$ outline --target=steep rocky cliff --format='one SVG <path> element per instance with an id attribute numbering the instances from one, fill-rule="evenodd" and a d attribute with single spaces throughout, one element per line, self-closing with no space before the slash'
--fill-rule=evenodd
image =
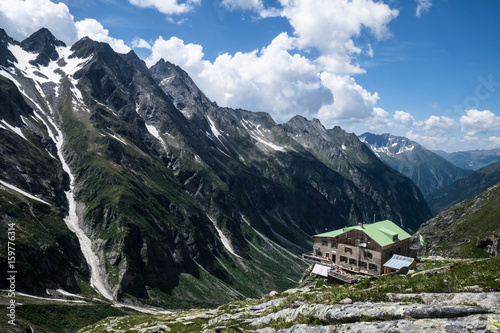
<path id="1" fill-rule="evenodd" d="M 280 127 L 267 113 L 223 108 L 208 100 L 181 68 L 162 60 L 149 70 L 133 52 L 120 56 L 106 44 L 84 38 L 70 47 L 57 40 L 48 30 L 42 29 L 21 43 L 12 40 L 2 31 L 0 41 L 0 99 L 0 153 L 2 194 L 1 228 L 6 229 L 9 222 L 16 223 L 20 241 L 32 255 L 22 261 L 26 272 L 36 272 L 37 289 L 21 285 L 19 290 L 41 294 L 47 288 L 80 292 L 90 284 L 103 297 L 112 301 L 145 302 L 172 308 L 220 303 L 234 299 L 260 295 L 271 289 L 284 289 L 294 285 L 305 267 L 298 254 L 310 248 L 310 236 L 327 228 L 336 228 L 374 218 L 389 219 L 413 231 L 431 215 L 419 190 L 408 180 L 384 165 L 353 136 L 338 128 L 327 131 L 314 121 L 314 125 L 328 134 L 314 149 L 306 145 L 315 138 L 296 135 L 310 130 L 311 122 Z M 5 242 L 1 242 L 0 262 L 5 265 Z"/>

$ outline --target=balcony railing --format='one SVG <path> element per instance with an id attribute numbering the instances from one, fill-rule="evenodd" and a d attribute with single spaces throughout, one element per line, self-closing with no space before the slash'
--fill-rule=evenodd
<path id="1" fill-rule="evenodd" d="M 315 262 L 320 263 L 326 266 L 330 266 L 335 265 L 331 260 L 323 258 L 323 257 L 316 256 L 313 252 L 303 253 L 302 258 L 305 260 L 307 260 Z"/>
<path id="2" fill-rule="evenodd" d="M 330 271 L 329 269 L 328 275 L 333 278 L 350 284 L 355 283 L 359 281 L 359 278 L 353 276 L 340 270 L 331 269 Z"/>
<path id="3" fill-rule="evenodd" d="M 359 281 L 359 278 L 353 276 L 341 270 L 343 269 L 349 269 L 341 265 L 337 265 L 330 260 L 323 258 L 324 257 L 315 256 L 313 252 L 308 253 L 304 253 L 302 256 L 303 259 L 306 260 L 322 264 L 331 267 L 328 273 L 329 276 L 340 281 L 351 284 Z M 355 270 L 354 272 L 359 272 L 359 270 Z"/>

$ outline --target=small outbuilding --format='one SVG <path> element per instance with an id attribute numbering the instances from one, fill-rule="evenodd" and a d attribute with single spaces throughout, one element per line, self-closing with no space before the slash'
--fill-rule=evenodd
<path id="1" fill-rule="evenodd" d="M 330 269 L 330 267 L 319 264 L 315 264 L 312 271 L 313 274 L 318 275 L 324 277 L 328 277 L 328 272 Z"/>
<path id="2" fill-rule="evenodd" d="M 383 265 L 384 269 L 384 274 L 387 274 L 396 271 L 407 271 L 410 269 L 415 269 L 416 265 L 416 261 L 414 258 L 398 255 L 393 255 L 393 257 Z"/>

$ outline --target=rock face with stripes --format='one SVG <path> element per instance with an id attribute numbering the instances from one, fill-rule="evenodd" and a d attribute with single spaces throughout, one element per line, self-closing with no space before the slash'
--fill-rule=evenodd
<path id="1" fill-rule="evenodd" d="M 0 29 L 0 222 L 1 229 L 14 222 L 17 227 L 21 272 L 19 290 L 42 295 L 46 289 L 62 289 L 76 294 L 90 285 L 104 298 L 123 301 L 142 301 L 172 307 L 218 304 L 239 298 L 257 296 L 274 289 L 281 290 L 295 285 L 305 267 L 298 254 L 308 249 L 311 235 L 373 218 L 392 220 L 414 230 L 431 215 L 419 190 L 408 180 L 384 165 L 356 138 L 339 128 L 327 130 L 318 122 L 297 118 L 286 124 L 276 124 L 269 114 L 221 107 L 208 99 L 182 69 L 164 60 L 149 68 L 134 53 L 116 54 L 109 45 L 84 38 L 70 47 L 59 41 L 45 28 L 18 43 Z M 0 252 L 0 264 L 6 264 L 5 250 Z"/>

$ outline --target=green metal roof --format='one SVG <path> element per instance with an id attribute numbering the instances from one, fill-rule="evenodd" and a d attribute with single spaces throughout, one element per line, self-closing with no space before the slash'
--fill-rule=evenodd
<path id="1" fill-rule="evenodd" d="M 344 228 L 328 232 L 320 234 L 313 236 L 314 237 L 336 237 L 346 232 L 353 230 L 356 227 L 348 227 Z"/>
<path id="2" fill-rule="evenodd" d="M 355 229 L 364 231 L 366 235 L 381 246 L 383 247 L 394 243 L 398 241 L 404 240 L 411 237 L 408 233 L 391 221 L 385 220 L 370 224 L 364 224 L 362 228 L 359 225 L 340 229 L 324 233 L 313 236 L 314 237 L 336 237 L 340 235 Z M 397 239 L 393 237 L 397 235 Z"/>

